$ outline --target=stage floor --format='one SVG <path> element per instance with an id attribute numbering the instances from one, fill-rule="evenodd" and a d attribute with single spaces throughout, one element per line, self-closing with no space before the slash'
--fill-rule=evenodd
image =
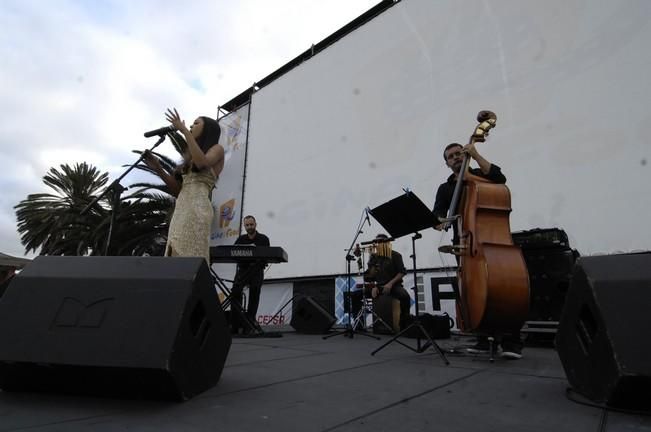
<path id="1" fill-rule="evenodd" d="M 294 431 L 528 431 L 651 431 L 651 417 L 612 412 L 574 402 L 566 396 L 567 381 L 556 352 L 550 347 L 527 347 L 521 360 L 497 359 L 491 364 L 486 357 L 465 354 L 463 349 L 474 342 L 471 338 L 459 336 L 437 342 L 446 350 L 450 365 L 446 366 L 433 349 L 419 355 L 398 344 L 392 344 L 374 356 L 369 354 L 383 343 L 357 334 L 353 339 L 338 335 L 324 341 L 321 336 L 298 334 L 285 328 L 280 338 L 235 338 L 221 379 L 217 386 L 184 403 L 123 400 L 50 394 L 0 393 L 0 431 L 28 430 L 33 431 Z M 403 339 L 406 344 L 415 345 L 415 339 Z"/>

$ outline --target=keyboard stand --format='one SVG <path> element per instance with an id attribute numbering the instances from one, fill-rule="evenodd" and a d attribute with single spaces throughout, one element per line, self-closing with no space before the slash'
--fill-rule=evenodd
<path id="1" fill-rule="evenodd" d="M 209 266 L 211 274 L 215 283 L 224 296 L 224 300 L 221 305 L 224 312 L 230 304 L 231 310 L 231 314 L 237 313 L 243 321 L 253 332 L 245 337 L 252 337 L 250 338 L 259 337 L 282 337 L 282 334 L 275 332 L 265 332 L 255 320 L 251 320 L 249 316 L 245 312 L 243 306 L 237 301 L 233 299 L 232 292 L 227 286 L 225 281 Z"/>

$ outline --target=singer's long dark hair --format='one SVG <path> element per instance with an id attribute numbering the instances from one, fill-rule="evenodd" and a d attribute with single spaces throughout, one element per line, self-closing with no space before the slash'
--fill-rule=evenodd
<path id="1" fill-rule="evenodd" d="M 204 122 L 203 129 L 201 135 L 197 138 L 197 142 L 199 146 L 205 154 L 213 145 L 218 144 L 221 133 L 221 129 L 219 123 L 215 120 L 208 117 L 202 116 L 200 117 Z"/>
<path id="2" fill-rule="evenodd" d="M 203 121 L 203 128 L 201 134 L 196 139 L 198 145 L 204 154 L 212 147 L 217 144 L 218 144 L 221 133 L 221 129 L 217 120 L 204 116 L 199 116 Z M 180 174 L 185 173 L 190 169 L 195 172 L 201 171 L 198 167 L 190 161 L 185 161 L 181 166 L 179 172 L 177 172 L 177 179 L 181 179 Z M 184 147 L 182 151 L 187 152 L 187 147 Z"/>

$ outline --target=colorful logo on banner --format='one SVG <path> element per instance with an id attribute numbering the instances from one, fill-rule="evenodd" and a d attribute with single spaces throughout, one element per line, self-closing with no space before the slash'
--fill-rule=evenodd
<path id="1" fill-rule="evenodd" d="M 236 199 L 231 199 L 219 205 L 219 228 L 223 229 L 229 227 L 230 223 L 233 219 L 235 214 L 235 207 Z"/>

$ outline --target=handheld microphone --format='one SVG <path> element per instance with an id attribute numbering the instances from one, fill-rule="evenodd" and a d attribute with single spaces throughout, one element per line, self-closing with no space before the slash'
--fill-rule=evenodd
<path id="1" fill-rule="evenodd" d="M 154 136 L 159 136 L 167 134 L 167 133 L 176 131 L 176 129 L 174 126 L 170 125 L 170 126 L 163 127 L 153 130 L 144 133 L 144 137 L 147 138 Z"/>

